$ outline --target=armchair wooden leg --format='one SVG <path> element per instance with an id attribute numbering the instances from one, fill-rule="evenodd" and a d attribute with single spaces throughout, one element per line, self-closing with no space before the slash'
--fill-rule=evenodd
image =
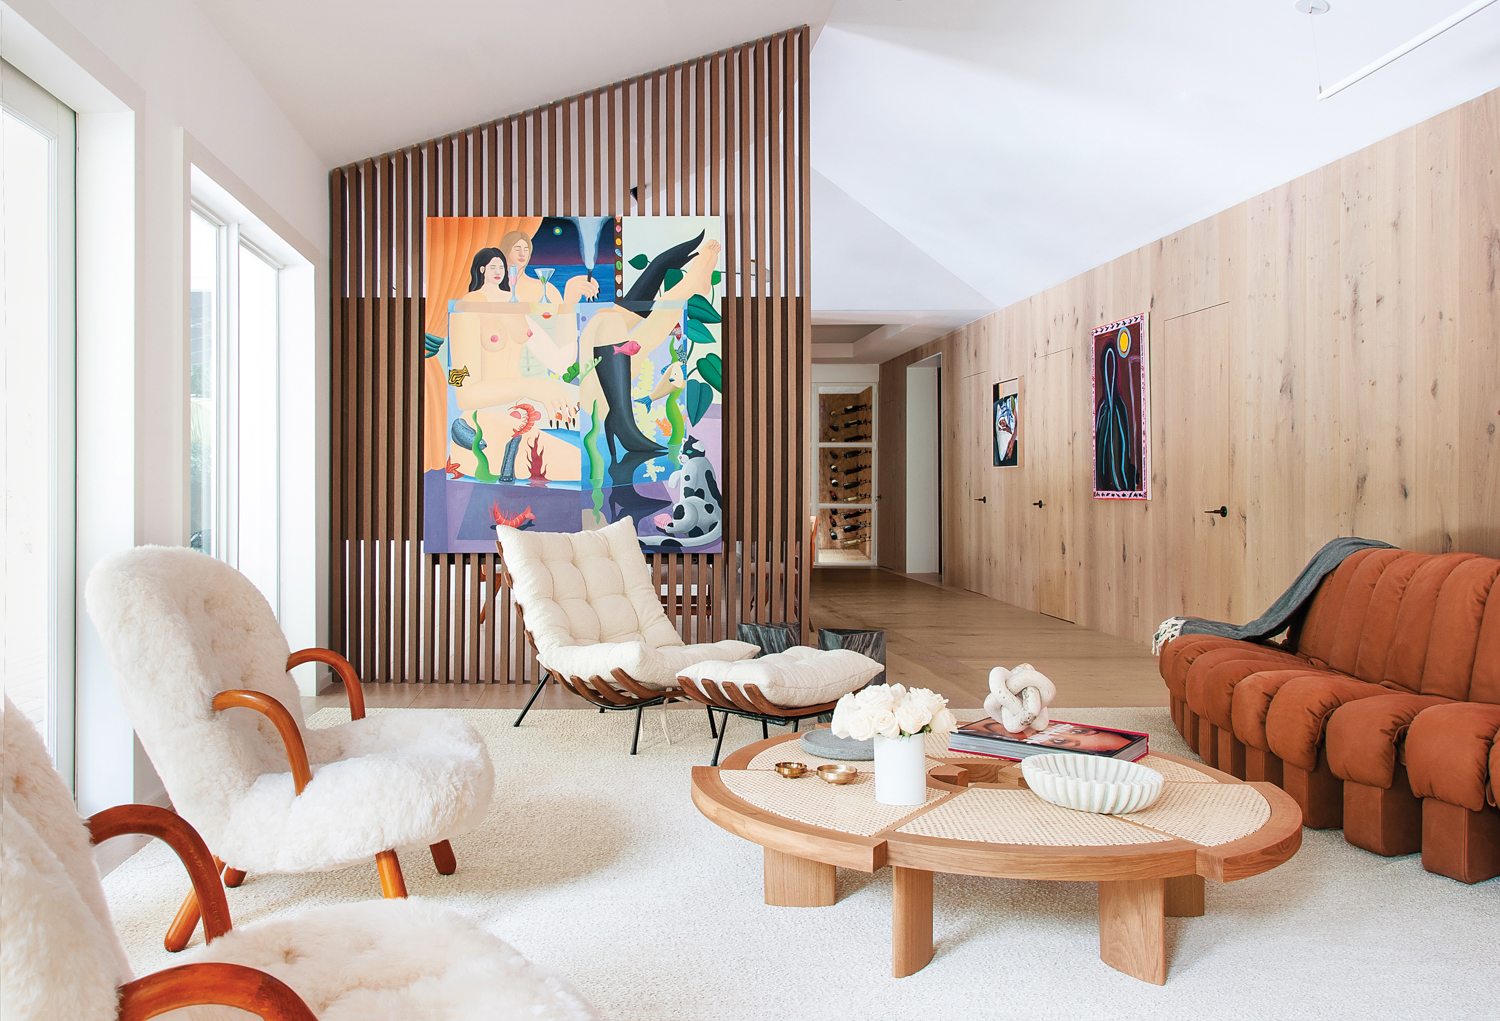
<path id="1" fill-rule="evenodd" d="M 387 850 L 378 853 L 376 857 L 383 895 L 387 899 L 407 898 L 407 892 L 397 856 L 395 850 Z"/>
<path id="2" fill-rule="evenodd" d="M 236 888 L 241 885 L 246 877 L 246 872 L 230 867 L 225 867 L 223 874 L 223 881 L 225 886 L 229 888 Z"/>
<path id="3" fill-rule="evenodd" d="M 187 946 L 198 926 L 200 918 L 200 908 L 196 893 L 190 890 L 169 926 L 164 941 L 164 947 L 168 952 L 175 953 L 180 952 Z"/>
<path id="4" fill-rule="evenodd" d="M 429 846 L 437 872 L 442 875 L 452 875 L 456 870 L 456 859 L 449 840 L 444 840 Z"/>

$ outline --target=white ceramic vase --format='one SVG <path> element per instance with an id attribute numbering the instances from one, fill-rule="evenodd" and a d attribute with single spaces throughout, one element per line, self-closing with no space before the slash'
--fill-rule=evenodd
<path id="1" fill-rule="evenodd" d="M 877 734 L 874 738 L 875 797 L 878 803 L 901 806 L 925 804 L 926 799 L 926 758 L 924 737 L 919 734 L 891 739 Z"/>

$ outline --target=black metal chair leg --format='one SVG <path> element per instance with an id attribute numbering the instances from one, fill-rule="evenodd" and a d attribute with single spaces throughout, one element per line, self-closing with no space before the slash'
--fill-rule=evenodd
<path id="1" fill-rule="evenodd" d="M 720 755 L 725 734 L 727 733 L 727 723 L 730 715 L 726 712 L 724 715 L 719 727 L 719 731 L 711 766 L 717 767 L 719 763 Z"/>
<path id="2" fill-rule="evenodd" d="M 793 721 L 794 733 L 800 733 L 800 718 Z"/>
<path id="3" fill-rule="evenodd" d="M 633 755 L 637 754 L 638 741 L 641 725 L 644 704 L 637 706 L 635 717 L 635 721 L 634 734 L 630 754 Z"/>
<path id="4" fill-rule="evenodd" d="M 711 737 L 718 737 L 718 732 L 713 715 L 713 711 L 711 707 L 706 707 L 710 725 Z"/>
<path id="5" fill-rule="evenodd" d="M 514 727 L 519 727 L 535 701 L 541 693 L 551 674 L 544 674 L 537 683 L 536 688 L 520 714 L 513 724 Z"/>
<path id="6" fill-rule="evenodd" d="M 762 725 L 763 739 L 768 739 L 769 735 L 768 730 L 768 722 L 766 718 L 762 717 L 761 720 Z"/>

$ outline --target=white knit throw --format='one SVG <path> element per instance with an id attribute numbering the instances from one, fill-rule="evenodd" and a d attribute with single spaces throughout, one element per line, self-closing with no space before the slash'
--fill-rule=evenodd
<path id="1" fill-rule="evenodd" d="M 1008 732 L 1018 733 L 1030 727 L 1039 730 L 1051 724 L 1047 708 L 1055 697 L 1056 691 L 1053 682 L 1027 662 L 1011 670 L 1000 667 L 993 668 L 989 675 L 990 695 L 985 699 L 984 707 L 991 717 L 1000 722 Z"/>
<path id="2" fill-rule="evenodd" d="M 1159 656 L 1162 646 L 1176 638 L 1180 635 L 1183 626 L 1189 618 L 1177 617 L 1172 617 L 1163 621 L 1154 634 L 1152 646 L 1152 654 Z"/>

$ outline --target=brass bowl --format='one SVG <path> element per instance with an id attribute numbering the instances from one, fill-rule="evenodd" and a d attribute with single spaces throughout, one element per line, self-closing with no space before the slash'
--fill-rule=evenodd
<path id="1" fill-rule="evenodd" d="M 795 778 L 803 776 L 809 769 L 805 764 L 798 762 L 779 762 L 774 765 L 774 770 L 784 777 L 789 778 Z"/>
<path id="2" fill-rule="evenodd" d="M 831 784 L 841 785 L 853 782 L 859 775 L 859 770 L 853 766 L 838 764 L 825 764 L 817 767 L 817 772 L 821 779 Z"/>

